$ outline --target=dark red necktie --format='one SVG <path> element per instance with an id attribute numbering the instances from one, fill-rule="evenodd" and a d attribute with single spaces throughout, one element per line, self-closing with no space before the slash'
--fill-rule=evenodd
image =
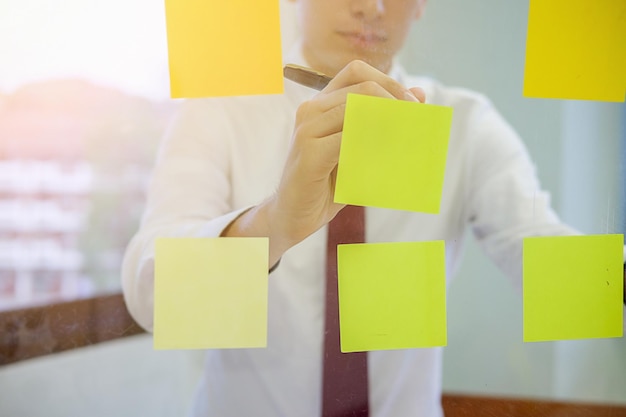
<path id="1" fill-rule="evenodd" d="M 325 340 L 324 347 L 323 383 L 322 398 L 322 417 L 369 417 L 367 359 L 367 352 L 341 353 L 340 348 L 337 267 L 337 244 L 350 243 L 363 243 L 365 239 L 365 208 L 358 206 L 345 206 L 330 223 L 328 228 L 326 290 Z"/>

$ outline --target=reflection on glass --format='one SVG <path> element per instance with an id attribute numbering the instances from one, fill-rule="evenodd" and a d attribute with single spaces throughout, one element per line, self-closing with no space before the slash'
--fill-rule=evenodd
<path id="1" fill-rule="evenodd" d="M 78 79 L 46 81 L 27 85 L 10 94 L 0 96 L 0 309 L 88 295 L 98 291 L 109 291 L 119 288 L 119 269 L 123 251 L 138 222 L 143 205 L 144 194 L 158 141 L 171 113 L 172 103 L 163 104 L 132 96 L 111 88 L 100 87 Z"/>

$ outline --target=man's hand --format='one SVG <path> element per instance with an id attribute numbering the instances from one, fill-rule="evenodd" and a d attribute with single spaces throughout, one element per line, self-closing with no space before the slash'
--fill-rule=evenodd
<path id="1" fill-rule="evenodd" d="M 318 94 L 311 100 L 304 103 L 298 108 L 292 141 L 282 178 L 276 193 L 260 205 L 248 211 L 233 222 L 225 232 L 225 236 L 268 236 L 270 240 L 270 264 L 277 262 L 284 252 L 328 223 L 344 206 L 333 202 L 339 153 L 347 95 L 351 93 L 419 102 L 424 102 L 424 92 L 418 88 L 408 89 L 378 70 L 361 61 L 352 61 Z"/>

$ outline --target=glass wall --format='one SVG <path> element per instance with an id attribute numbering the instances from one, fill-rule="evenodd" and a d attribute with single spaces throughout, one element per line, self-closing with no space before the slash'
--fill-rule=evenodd
<path id="1" fill-rule="evenodd" d="M 41 0 L 4 0 L 0 16 L 0 310 L 119 290 L 121 255 L 139 221 L 156 149 L 179 102 L 169 99 L 162 1 L 135 0 L 46 2 Z M 429 2 L 424 16 L 416 25 L 399 60 L 409 71 L 485 93 L 522 137 L 538 169 L 538 175 L 562 218 L 585 233 L 624 233 L 626 229 L 624 207 L 626 196 L 626 108 L 624 104 L 574 102 L 522 98 L 527 2 L 437 0 Z M 626 404 L 626 339 L 616 339 L 537 343 L 522 343 L 522 295 L 518 283 L 511 282 L 486 257 L 479 247 L 469 240 L 462 266 L 448 290 L 448 346 L 444 348 L 443 386 L 446 392 L 493 397 Z M 18 410 L 33 415 L 85 415 L 87 410 L 103 407 L 113 415 L 175 415 L 186 408 L 201 365 L 198 352 L 154 352 L 148 334 L 135 340 L 55 355 L 0 369 L 0 413 Z M 283 48 L 288 51 L 296 36 L 294 5 L 282 1 Z M 17 395 L 30 385 L 29 397 Z"/>

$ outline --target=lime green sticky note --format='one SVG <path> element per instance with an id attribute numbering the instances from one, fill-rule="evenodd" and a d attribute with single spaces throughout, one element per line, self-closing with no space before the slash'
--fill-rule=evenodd
<path id="1" fill-rule="evenodd" d="M 624 102 L 626 90 L 626 1 L 620 0 L 530 0 L 528 24 L 524 86 L 524 96 L 529 97 L 609 101 L 614 102 Z"/>
<path id="2" fill-rule="evenodd" d="M 339 203 L 432 213 L 438 213 L 441 200 L 453 108 L 377 97 L 349 94 L 347 100 L 334 199 Z"/>
<path id="3" fill-rule="evenodd" d="M 267 346 L 268 238 L 223 238 L 158 238 L 155 245 L 154 330 L 154 348 L 161 349 L 251 348 Z"/>
<path id="4" fill-rule="evenodd" d="M 446 315 L 445 242 L 441 241 L 423 242 L 359 244 L 338 245 L 338 286 L 341 351 L 347 352 L 445 346 L 447 342 Z"/>
<path id="5" fill-rule="evenodd" d="M 279 2 L 275 0 L 230 0 L 226 1 L 206 0 L 166 0 L 165 5 L 171 94 L 172 98 L 272 94 L 279 94 L 283 92 L 283 84 L 279 8 Z"/>
<path id="6" fill-rule="evenodd" d="M 622 337 L 623 330 L 623 235 L 592 235 L 586 236 L 533 237 L 524 239 L 523 250 L 523 338 L 525 342 L 591 338 Z"/>

